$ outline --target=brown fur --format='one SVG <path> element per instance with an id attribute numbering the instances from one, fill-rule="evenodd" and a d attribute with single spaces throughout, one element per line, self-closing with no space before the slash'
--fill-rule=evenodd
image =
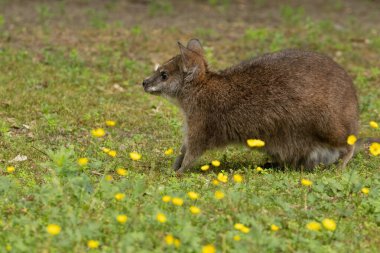
<path id="1" fill-rule="evenodd" d="M 144 80 L 143 85 L 148 93 L 161 94 L 176 100 L 185 117 L 185 135 L 181 152 L 173 166 L 179 173 L 183 172 L 206 150 L 217 147 L 222 147 L 231 143 L 246 143 L 246 139 L 260 139 L 266 142 L 264 149 L 278 163 L 285 166 L 312 168 L 319 164 L 331 164 L 342 158 L 344 167 L 353 155 L 353 147 L 348 145 L 346 141 L 349 134 L 358 134 L 358 104 L 355 90 L 351 78 L 340 66 L 327 56 L 317 53 L 298 50 L 287 50 L 263 55 L 244 62 L 220 72 L 210 72 L 203 55 L 203 50 L 199 41 L 193 38 L 186 47 L 179 43 L 180 53 L 162 66 L 150 77 Z"/>

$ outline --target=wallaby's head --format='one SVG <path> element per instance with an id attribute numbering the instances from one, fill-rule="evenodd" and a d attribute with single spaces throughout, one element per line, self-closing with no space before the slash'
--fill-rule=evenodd
<path id="1" fill-rule="evenodd" d="M 191 39 L 185 48 L 179 41 L 178 44 L 180 53 L 162 65 L 158 67 L 152 75 L 144 80 L 142 84 L 145 91 L 152 94 L 169 96 L 170 97 L 175 98 L 181 95 L 185 87 L 190 85 L 194 85 L 203 79 L 207 70 L 207 64 L 204 58 L 203 49 L 198 39 Z"/>

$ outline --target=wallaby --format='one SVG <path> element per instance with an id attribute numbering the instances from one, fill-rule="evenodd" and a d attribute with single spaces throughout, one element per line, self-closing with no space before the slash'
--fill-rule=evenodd
<path id="1" fill-rule="evenodd" d="M 320 164 L 329 165 L 341 159 L 343 169 L 353 155 L 355 147 L 347 144 L 347 136 L 358 134 L 358 101 L 353 83 L 346 71 L 330 58 L 320 53 L 290 49 L 263 55 L 218 72 L 209 71 L 201 43 L 196 39 L 191 39 L 186 47 L 179 42 L 179 54 L 157 68 L 153 75 L 143 81 L 144 90 L 151 94 L 162 95 L 175 101 L 181 109 L 185 118 L 184 130 L 185 134 L 181 151 L 174 164 L 174 168 L 179 173 L 185 172 L 204 151 L 216 147 L 222 147 L 231 143 L 246 143 L 247 139 L 259 139 L 265 142 L 264 150 L 281 166 L 310 169 Z"/>

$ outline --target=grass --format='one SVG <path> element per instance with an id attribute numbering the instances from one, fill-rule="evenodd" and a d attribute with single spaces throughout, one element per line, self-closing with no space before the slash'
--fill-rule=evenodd
<path id="1" fill-rule="evenodd" d="M 213 69 L 223 68 L 257 54 L 289 47 L 302 47 L 323 52 L 333 57 L 346 68 L 355 81 L 360 99 L 361 136 L 380 136 L 379 130 L 371 129 L 368 124 L 369 120 L 380 121 L 380 81 L 378 57 L 380 50 L 378 34 L 359 27 L 348 18 L 346 29 L 338 29 L 331 20 L 316 20 L 309 17 L 306 9 L 283 6 L 277 10 L 283 21 L 278 26 L 244 23 L 240 28 L 200 27 L 184 30 L 174 25 L 151 29 L 147 23 L 131 24 L 128 28 L 109 25 L 110 12 L 93 10 L 87 5 L 78 5 L 79 11 L 89 19 L 78 29 L 71 25 L 68 14 L 73 7 L 62 2 L 57 6 L 48 3 L 34 6 L 38 14 L 32 25 L 15 20 L 5 12 L 0 14 L 0 191 L 0 252 L 201 252 L 203 246 L 213 244 L 219 252 L 375 252 L 379 251 L 380 201 L 380 159 L 363 152 L 359 153 L 344 171 L 333 166 L 306 173 L 290 170 L 283 171 L 267 170 L 261 173 L 255 169 L 268 158 L 263 153 L 236 146 L 207 152 L 188 174 L 178 179 L 170 167 L 180 147 L 182 117 L 178 109 L 163 98 L 151 96 L 143 92 L 140 83 L 152 70 L 155 63 L 163 62 L 177 53 L 176 41 L 198 36 L 205 37 L 206 55 Z M 130 13 L 159 20 L 169 13 L 175 19 L 177 5 L 165 1 L 161 4 L 149 3 L 147 13 Z M 309 231 L 305 226 L 312 221 L 322 222 L 326 218 L 333 219 L 337 225 L 336 230 Z M 184 204 L 179 206 L 161 201 L 164 195 L 184 199 Z M 200 167 L 216 159 L 221 161 L 221 166 L 202 173 Z M 98 127 L 104 128 L 108 134 L 101 138 L 92 137 L 89 131 Z M 58 224 L 62 230 L 57 236 L 50 235 L 46 229 L 49 224 Z M 229 177 L 226 183 L 213 184 L 220 172 Z M 168 244 L 164 240 L 168 234 L 179 240 L 180 245 Z M 248 234 L 235 229 L 235 223 L 241 223 L 250 229 Z M 128 155 L 134 150 L 142 155 L 141 160 L 133 161 Z M 117 151 L 116 157 L 112 157 L 101 150 L 102 146 Z M 88 240 L 100 242 L 99 248 L 88 249 Z M 188 210 L 192 206 L 200 207 L 201 213 L 195 216 Z M 128 219 L 123 225 L 115 219 L 121 214 L 127 215 Z M 199 199 L 193 200 L 186 195 L 191 190 L 199 194 Z M 86 156 L 90 161 L 85 165 L 79 165 L 76 160 Z M 299 183 L 302 178 L 312 180 L 311 188 Z M 162 224 L 155 218 L 160 212 L 168 219 Z M 105 120 L 116 120 L 116 127 L 105 126 Z M 11 161 L 18 155 L 28 156 L 26 161 Z M 128 175 L 122 176 L 115 172 L 119 168 L 125 168 Z M 216 191 L 224 192 L 224 198 L 219 200 L 214 197 Z M 243 177 L 241 184 L 233 181 L 236 173 Z M 115 200 L 116 193 L 126 194 L 123 200 Z M 113 1 L 111 10 L 118 9 L 119 2 Z M 340 0 L 333 8 L 346 8 Z M 14 173 L 7 172 L 7 166 L 15 166 Z M 175 153 L 168 155 L 163 153 L 172 147 Z M 362 187 L 370 188 L 369 194 L 362 193 Z M 273 224 L 279 227 L 278 231 L 270 230 Z M 220 1 L 209 1 L 212 7 Z M 61 15 L 55 8 L 66 10 Z M 233 7 L 231 2 L 224 13 Z M 55 10 L 51 16 L 48 10 Z"/>

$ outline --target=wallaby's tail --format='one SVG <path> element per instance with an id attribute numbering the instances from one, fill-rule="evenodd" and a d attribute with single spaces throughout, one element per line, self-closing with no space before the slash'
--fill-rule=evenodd
<path id="1" fill-rule="evenodd" d="M 363 150 L 368 149 L 371 144 L 375 142 L 380 143 L 380 138 L 365 137 L 363 138 L 359 138 L 355 144 L 354 149 L 354 154 L 355 154 Z"/>

